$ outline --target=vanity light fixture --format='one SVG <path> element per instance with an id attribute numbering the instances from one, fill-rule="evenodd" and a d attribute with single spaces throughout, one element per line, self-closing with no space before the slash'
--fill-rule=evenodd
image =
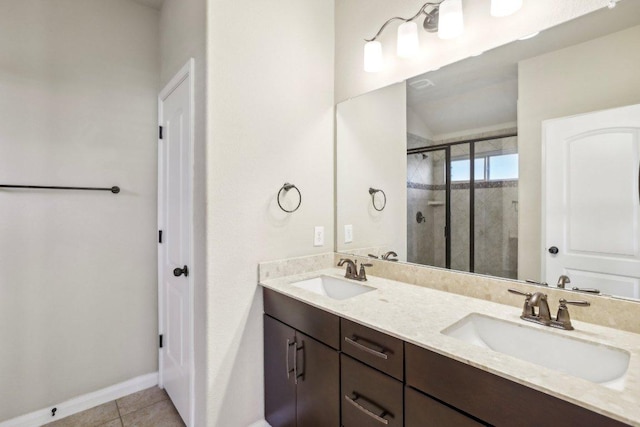
<path id="1" fill-rule="evenodd" d="M 377 39 L 389 24 L 394 21 L 403 21 L 398 28 L 397 43 L 397 56 L 407 58 L 416 54 L 419 49 L 418 27 L 414 20 L 424 15 L 423 29 L 428 32 L 437 32 L 439 38 L 447 40 L 460 36 L 464 31 L 464 21 L 462 5 L 462 0 L 443 0 L 436 2 L 426 2 L 413 17 L 408 18 L 396 17 L 391 18 L 384 23 L 372 39 L 365 39 L 364 56 L 364 72 L 379 72 L 382 68 L 382 45 Z M 507 16 L 517 11 L 522 5 L 523 0 L 491 0 L 491 16 Z"/>
<path id="2" fill-rule="evenodd" d="M 439 13 L 438 38 L 446 40 L 456 38 L 464 32 L 464 22 L 462 10 L 462 0 L 445 0 L 440 4 Z"/>

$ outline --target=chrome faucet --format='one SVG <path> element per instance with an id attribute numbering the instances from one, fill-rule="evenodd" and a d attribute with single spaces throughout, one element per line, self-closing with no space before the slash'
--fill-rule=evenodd
<path id="1" fill-rule="evenodd" d="M 398 259 L 396 258 L 389 258 L 392 257 L 396 257 L 398 256 L 396 252 L 392 251 L 389 251 L 382 255 L 381 254 L 381 258 L 384 260 L 393 261 L 398 261 Z"/>
<path id="2" fill-rule="evenodd" d="M 525 296 L 525 300 L 521 319 L 540 324 L 566 330 L 573 330 L 567 306 L 567 304 L 581 306 L 590 306 L 590 303 L 586 301 L 569 301 L 563 298 L 559 300 L 559 306 L 557 314 L 555 318 L 551 317 L 547 299 L 547 295 L 540 292 L 532 293 L 527 293 L 514 289 L 508 289 L 509 292 L 520 295 Z M 535 310 L 536 306 L 538 309 L 537 314 Z"/>
<path id="3" fill-rule="evenodd" d="M 558 280 L 557 285 L 558 288 L 560 288 L 564 289 L 566 284 L 571 282 L 570 278 L 566 275 L 561 275 Z"/>

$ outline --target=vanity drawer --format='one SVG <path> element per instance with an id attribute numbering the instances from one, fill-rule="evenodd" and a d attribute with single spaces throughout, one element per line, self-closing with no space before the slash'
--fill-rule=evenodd
<path id="1" fill-rule="evenodd" d="M 610 426 L 620 427 L 624 424 L 570 403 L 436 353 L 406 342 L 405 348 L 406 366 L 406 384 L 438 399 L 462 411 L 496 426 L 508 426 L 512 425 L 536 427 L 551 422 L 555 425 L 582 427 Z"/>
<path id="2" fill-rule="evenodd" d="M 403 341 L 385 334 L 361 325 L 345 319 L 341 319 L 341 348 L 343 352 L 402 381 L 404 378 L 404 345 Z"/>
<path id="3" fill-rule="evenodd" d="M 380 427 L 384 425 L 391 427 L 403 427 L 403 384 L 399 381 L 359 362 L 342 353 L 341 358 L 341 388 L 342 410 L 342 427 Z"/>
<path id="4" fill-rule="evenodd" d="M 337 316 L 271 290 L 265 288 L 263 290 L 264 312 L 269 315 L 294 328 L 312 337 L 337 350 L 340 350 L 340 318 Z"/>
<path id="5" fill-rule="evenodd" d="M 486 426 L 486 424 L 481 423 L 447 406 L 409 387 L 405 387 L 405 427 L 477 427 Z"/>

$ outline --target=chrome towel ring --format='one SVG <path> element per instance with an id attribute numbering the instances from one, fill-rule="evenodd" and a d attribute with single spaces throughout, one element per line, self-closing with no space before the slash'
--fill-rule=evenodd
<path id="1" fill-rule="evenodd" d="M 372 199 L 372 204 L 375 210 L 380 211 L 382 211 L 386 206 L 387 201 L 386 196 L 386 195 L 383 190 L 379 189 L 369 188 L 369 194 L 371 195 Z M 376 207 L 376 201 L 375 194 L 379 192 L 383 194 L 384 200 L 381 208 Z"/>
<path id="2" fill-rule="evenodd" d="M 300 190 L 293 184 L 287 183 L 285 183 L 278 192 L 277 199 L 278 206 L 285 212 L 290 213 L 297 211 L 301 204 L 302 197 L 301 194 Z M 284 191 L 285 195 L 290 189 L 294 189 L 297 191 L 299 200 L 297 205 L 294 209 L 290 210 L 285 209 L 282 205 L 280 200 L 283 193 Z"/>

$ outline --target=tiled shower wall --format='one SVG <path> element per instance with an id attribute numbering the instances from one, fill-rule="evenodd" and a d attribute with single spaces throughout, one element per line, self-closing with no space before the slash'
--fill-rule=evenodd
<path id="1" fill-rule="evenodd" d="M 421 154 L 407 155 L 407 186 L 408 262 L 445 267 L 445 185 L 444 172 L 445 164 L 444 151 L 427 153 L 427 159 Z M 516 179 L 503 181 L 477 182 L 475 188 L 475 272 L 500 277 L 517 278 L 517 225 L 518 189 Z M 469 271 L 469 183 L 453 183 L 451 197 L 452 259 L 451 266 L 453 270 Z M 517 137 L 497 139 L 476 144 L 476 153 L 491 152 L 514 152 L 517 148 Z M 432 146 L 433 142 L 412 134 L 408 134 L 408 148 Z M 415 216 L 420 211 L 427 220 L 419 224 Z M 456 151 L 464 150 L 467 145 L 452 149 L 452 156 L 460 155 Z"/>

